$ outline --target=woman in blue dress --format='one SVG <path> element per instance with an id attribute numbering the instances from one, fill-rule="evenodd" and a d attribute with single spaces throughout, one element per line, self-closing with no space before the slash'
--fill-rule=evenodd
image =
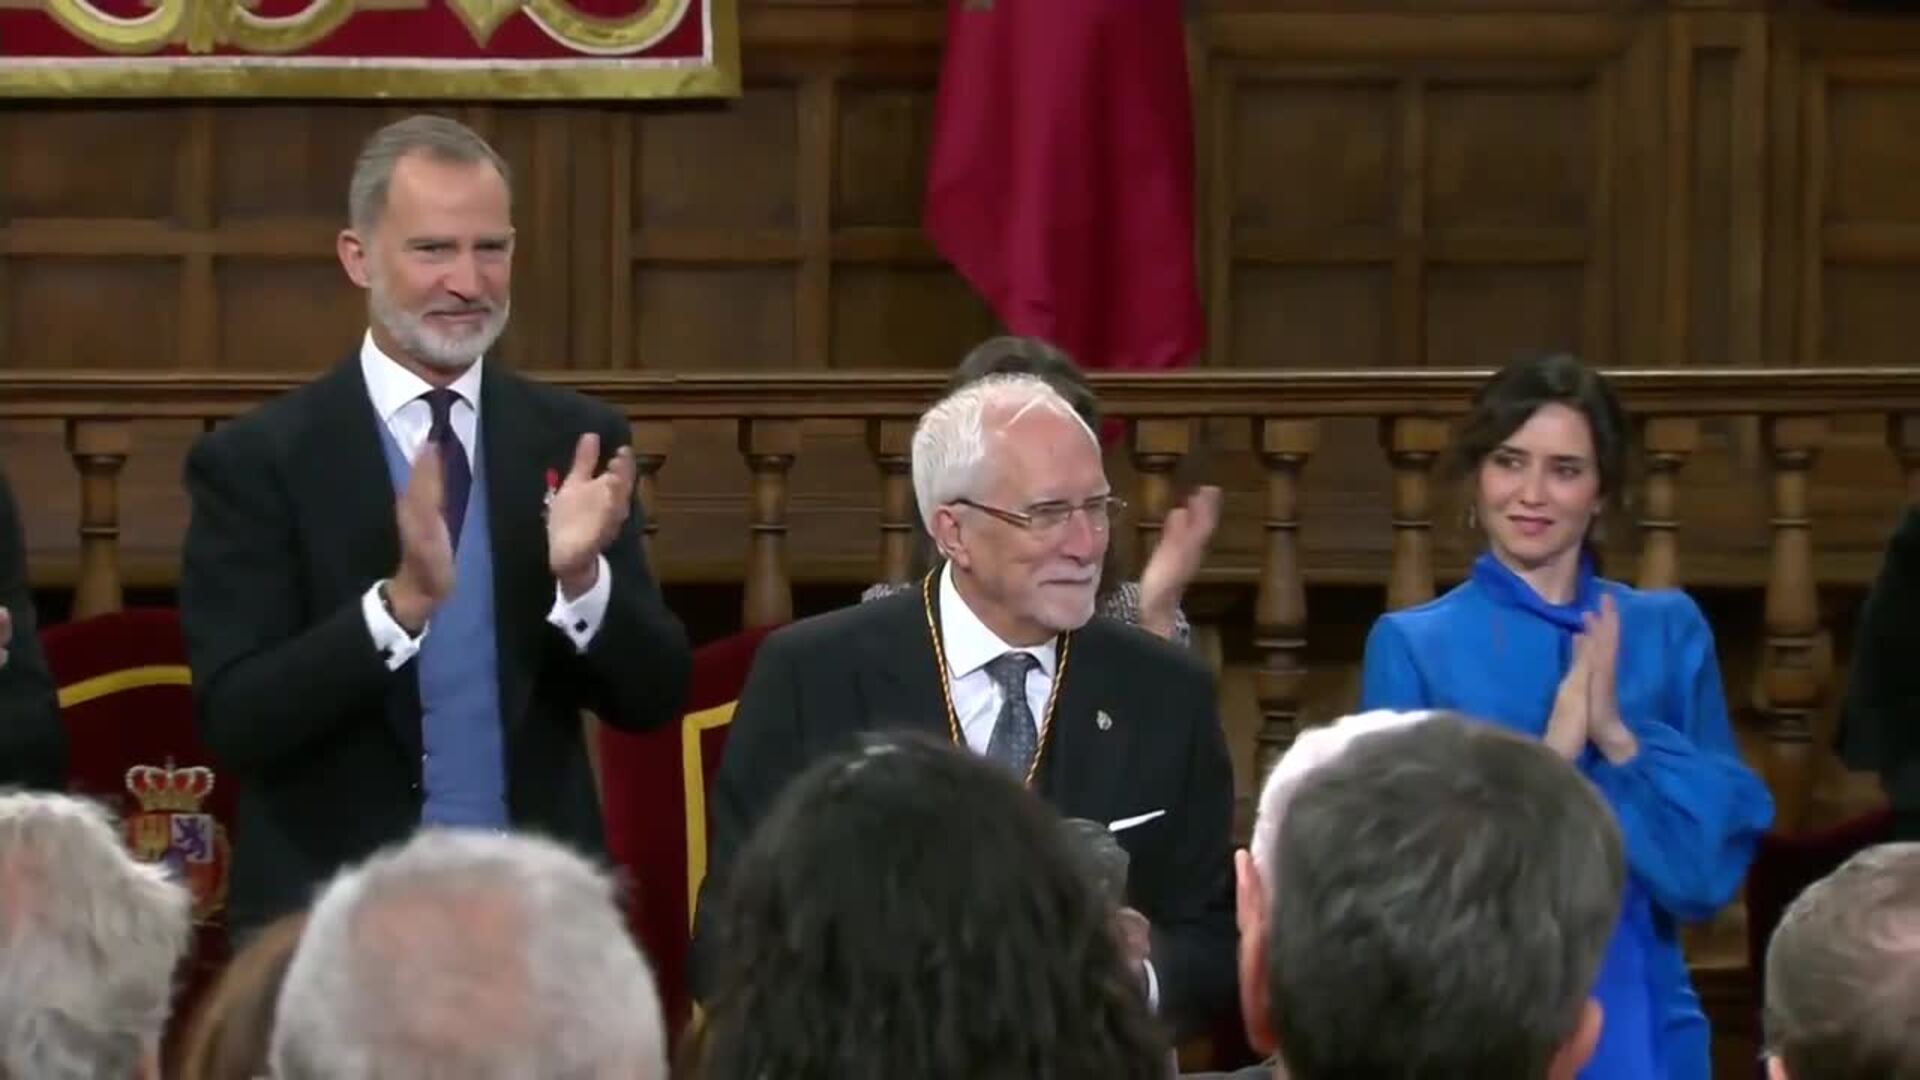
<path id="1" fill-rule="evenodd" d="M 1706 1080 L 1710 1075 L 1709 1032 L 1678 941 L 1677 924 L 1708 919 L 1732 898 L 1774 810 L 1767 788 L 1742 761 L 1732 738 L 1711 629 L 1691 597 L 1678 590 L 1644 591 L 1598 576 L 1589 540 L 1604 503 L 1621 492 L 1630 438 L 1624 411 L 1602 377 L 1570 356 L 1553 356 L 1510 364 L 1481 388 L 1456 446 L 1472 492 L 1470 518 L 1488 539 L 1465 582 L 1432 602 L 1382 616 L 1368 634 L 1359 709 L 1451 709 L 1539 737 L 1578 766 L 1614 807 L 1630 869 L 1621 918 L 1593 991 L 1603 1013 L 1601 1038 L 1582 1080 Z"/>

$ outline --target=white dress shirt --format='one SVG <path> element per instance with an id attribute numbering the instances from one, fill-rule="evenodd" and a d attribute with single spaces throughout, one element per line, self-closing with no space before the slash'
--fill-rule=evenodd
<path id="1" fill-rule="evenodd" d="M 431 432 L 432 410 L 423 395 L 434 387 L 386 355 L 375 343 L 370 332 L 365 336 L 359 359 L 371 403 L 406 460 L 411 463 Z M 565 634 L 583 653 L 602 625 L 610 596 L 611 576 L 609 565 L 602 554 L 594 586 L 569 603 L 556 581 L 554 604 L 546 620 Z M 416 655 L 432 625 L 430 619 L 418 637 L 411 636 L 388 614 L 376 584 L 363 595 L 362 612 L 371 637 L 390 670 L 397 670 Z M 483 358 L 470 366 L 449 386 L 457 395 L 449 420 L 471 463 L 477 455 Z"/>
<path id="2" fill-rule="evenodd" d="M 1005 653 L 1017 651 L 1032 654 L 1039 663 L 1027 673 L 1025 690 L 1040 742 L 1045 743 L 1048 703 L 1056 665 L 1056 641 L 1051 639 L 1040 646 L 1018 647 L 1008 644 L 984 624 L 963 599 L 953 581 L 951 564 L 941 570 L 939 613 L 949 681 L 949 690 L 963 739 L 975 753 L 986 753 L 1004 699 L 999 687 L 984 666 Z"/>
<path id="3" fill-rule="evenodd" d="M 985 669 L 986 664 L 1007 652 L 1020 651 L 1033 655 L 1039 663 L 1027 672 L 1025 690 L 1038 735 L 1037 745 L 1045 746 L 1049 716 L 1047 706 L 1053 686 L 1057 660 L 1057 637 L 1037 646 L 1019 647 L 1008 644 L 982 622 L 960 594 L 953 581 L 953 568 L 950 562 L 941 570 L 939 606 L 940 630 L 947 668 L 949 694 L 963 739 L 974 753 L 986 753 L 1004 699 L 999 687 Z M 1157 1010 L 1159 996 L 1157 975 L 1150 959 L 1144 966 L 1149 1005 Z"/>

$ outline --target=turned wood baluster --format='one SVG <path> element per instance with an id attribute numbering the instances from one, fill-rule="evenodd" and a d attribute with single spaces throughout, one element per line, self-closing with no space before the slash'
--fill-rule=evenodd
<path id="1" fill-rule="evenodd" d="M 1655 417 L 1646 422 L 1642 435 L 1647 472 L 1643 488 L 1643 505 L 1638 524 L 1643 537 L 1637 585 L 1644 589 L 1666 589 L 1679 587 L 1677 475 L 1698 445 L 1700 431 L 1697 419 L 1676 417 Z"/>
<path id="2" fill-rule="evenodd" d="M 1766 590 L 1761 712 L 1766 722 L 1768 749 L 1765 773 L 1776 802 L 1776 830 L 1789 833 L 1804 825 L 1810 800 L 1811 730 L 1823 691 L 1818 647 L 1820 630 L 1814 568 L 1809 499 L 1809 473 L 1829 432 L 1829 419 L 1815 416 L 1767 417 L 1763 434 L 1772 465 L 1771 568 Z"/>
<path id="3" fill-rule="evenodd" d="M 1300 474 L 1318 445 L 1318 424 L 1311 420 L 1256 419 L 1253 434 L 1268 476 L 1265 518 L 1266 541 L 1256 604 L 1254 644 L 1262 661 L 1254 683 L 1263 721 L 1257 737 L 1255 776 L 1263 779 L 1299 733 L 1307 669 L 1305 659 L 1307 616 L 1305 585 L 1300 556 L 1298 508 Z"/>
<path id="4" fill-rule="evenodd" d="M 748 570 L 743 608 L 744 624 L 749 627 L 784 623 L 792 620 L 792 585 L 787 558 L 788 508 L 788 473 L 799 449 L 800 429 L 798 421 L 787 419 L 758 419 L 740 421 L 740 446 L 751 473 Z"/>
<path id="5" fill-rule="evenodd" d="M 1920 414 L 1903 414 L 1894 414 L 1888 418 L 1888 441 L 1899 461 L 1910 503 L 1920 504 Z"/>
<path id="6" fill-rule="evenodd" d="M 1434 576 L 1432 556 L 1432 466 L 1449 441 L 1449 427 L 1439 418 L 1414 416 L 1383 419 L 1381 436 L 1392 468 L 1392 512 L 1393 541 L 1387 599 L 1389 611 L 1425 602 L 1434 596 Z"/>
<path id="7" fill-rule="evenodd" d="M 916 424 L 912 420 L 882 419 L 867 421 L 867 438 L 869 449 L 880 472 L 880 581 L 896 585 L 909 581 L 913 568 L 918 513 L 911 479 L 911 443 Z"/>
<path id="8" fill-rule="evenodd" d="M 66 446 L 81 476 L 80 526 L 80 572 L 73 603 L 72 617 L 77 620 L 122 610 L 123 590 L 120 566 L 118 501 L 119 479 L 131 446 L 131 423 L 123 420 L 71 420 L 66 425 Z"/>
<path id="9" fill-rule="evenodd" d="M 642 516 L 641 537 L 643 553 L 651 566 L 654 561 L 655 540 L 659 527 L 659 498 L 657 488 L 657 474 L 664 464 L 674 439 L 673 423 L 663 420 L 640 420 L 632 423 L 631 431 L 636 470 L 635 498 Z"/>
<path id="10" fill-rule="evenodd" d="M 1130 424 L 1130 446 L 1132 458 L 1138 476 L 1137 505 L 1134 511 L 1137 531 L 1136 578 L 1142 572 L 1158 541 L 1166 515 L 1173 505 L 1173 474 L 1192 447 L 1192 423 L 1183 419 L 1141 419 Z"/>

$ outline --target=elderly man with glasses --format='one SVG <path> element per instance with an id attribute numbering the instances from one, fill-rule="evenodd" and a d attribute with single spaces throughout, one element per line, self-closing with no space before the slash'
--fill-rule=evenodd
<path id="1" fill-rule="evenodd" d="M 737 708 L 709 807 L 709 870 L 701 891 L 693 963 L 696 996 L 725 944 L 706 932 L 706 914 L 726 882 L 729 862 L 787 781 L 817 757 L 850 746 L 857 732 L 893 728 L 924 729 L 1005 766 L 1064 815 L 1105 823 L 1129 855 L 1128 904 L 1151 922 L 1151 954 L 1136 966 L 1140 987 L 1180 1034 L 1201 1031 L 1234 1008 L 1231 848 L 1232 780 L 1209 672 L 1185 649 L 1095 613 L 1101 563 L 1122 502 L 1112 494 L 1095 433 L 1045 381 L 1031 376 L 993 376 L 957 390 L 923 415 L 913 441 L 913 479 L 919 511 L 942 561 L 911 590 L 783 627 L 763 643 Z"/>

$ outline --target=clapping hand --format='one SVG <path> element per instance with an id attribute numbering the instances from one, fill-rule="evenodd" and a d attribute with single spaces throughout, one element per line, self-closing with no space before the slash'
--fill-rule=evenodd
<path id="1" fill-rule="evenodd" d="M 622 446 L 599 476 L 593 474 L 601 452 L 599 435 L 590 432 L 580 436 L 571 468 L 548 507 L 547 527 L 550 569 L 566 597 L 573 601 L 597 583 L 599 556 L 610 545 L 631 512 L 637 470 L 631 448 Z"/>
<path id="2" fill-rule="evenodd" d="M 8 657 L 7 645 L 10 643 L 12 634 L 12 625 L 10 613 L 4 606 L 0 606 L 0 668 L 4 668 Z"/>
<path id="3" fill-rule="evenodd" d="M 1590 674 L 1589 685 L 1588 738 L 1611 763 L 1618 765 L 1632 758 L 1637 752 L 1637 741 L 1625 724 L 1618 706 L 1616 673 L 1620 639 L 1620 616 L 1612 595 L 1602 594 L 1598 613 L 1589 613 L 1583 617 L 1587 628 L 1582 637 L 1589 640 Z"/>
<path id="4" fill-rule="evenodd" d="M 1192 493 L 1183 504 L 1170 510 L 1162 525 L 1160 539 L 1142 573 L 1140 584 L 1140 626 L 1164 638 L 1172 638 L 1175 626 L 1175 615 L 1185 589 L 1196 575 L 1204 559 L 1208 543 L 1218 523 L 1221 503 L 1221 488 L 1205 485 Z"/>
<path id="5" fill-rule="evenodd" d="M 453 545 L 442 511 L 444 484 L 439 448 L 429 440 L 423 443 L 412 464 L 406 487 L 396 503 L 396 520 L 401 550 L 401 565 L 392 577 L 388 598 L 396 620 L 408 633 L 418 635 L 432 611 L 451 594 L 455 581 Z"/>
<path id="6" fill-rule="evenodd" d="M 1573 662 L 1558 688 L 1543 740 L 1569 761 L 1576 759 L 1589 741 L 1613 764 L 1622 764 L 1637 754 L 1637 741 L 1624 723 L 1618 706 L 1616 674 L 1621 622 L 1613 596 L 1602 594 L 1598 612 L 1583 615 L 1584 630 L 1573 641 Z"/>

